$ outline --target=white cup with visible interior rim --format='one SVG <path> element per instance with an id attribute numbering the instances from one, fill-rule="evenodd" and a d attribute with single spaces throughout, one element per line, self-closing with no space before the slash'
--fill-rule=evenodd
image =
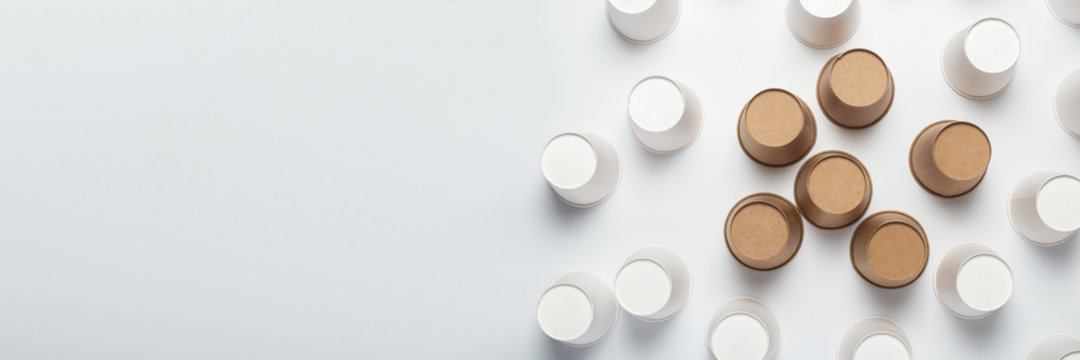
<path id="1" fill-rule="evenodd" d="M 914 358 L 910 337 L 900 324 L 891 319 L 883 317 L 869 317 L 860 320 L 851 325 L 845 333 L 840 342 L 838 353 L 838 360 L 910 360 Z"/>
<path id="2" fill-rule="evenodd" d="M 959 95 L 976 100 L 989 99 L 1002 93 L 1008 86 L 1015 74 L 1016 65 L 1020 57 L 1021 44 L 1019 36 L 1012 25 L 1000 18 L 984 18 L 956 33 L 947 43 L 942 53 L 942 70 L 946 81 Z"/>
<path id="3" fill-rule="evenodd" d="M 791 32 L 800 42 L 813 48 L 824 49 L 836 47 L 845 42 L 856 32 L 861 20 L 861 9 L 859 0 L 788 0 L 786 11 L 786 21 Z"/>
<path id="4" fill-rule="evenodd" d="M 751 297 L 736 297 L 726 301 L 717 308 L 706 327 L 705 345 L 710 355 L 715 359 L 756 359 L 771 360 L 777 357 L 782 340 L 782 334 L 780 322 L 774 310 L 759 299 Z"/>
<path id="5" fill-rule="evenodd" d="M 1011 297 L 1014 285 L 1012 271 L 1005 261 L 991 248 L 981 243 L 967 242 L 955 246 L 945 252 L 938 264 L 934 279 L 934 291 L 937 298 L 946 309 L 957 317 L 968 319 L 976 319 L 988 316 L 1004 306 Z"/>
<path id="6" fill-rule="evenodd" d="M 629 41 L 637 43 L 649 43 L 661 40 L 673 31 L 677 24 L 681 15 L 682 0 L 606 0 L 606 12 L 610 24 L 617 34 Z"/>
<path id="7" fill-rule="evenodd" d="M 1080 100 L 1080 69 L 1076 69 L 1064 77 L 1057 87 L 1054 94 L 1053 106 L 1056 119 L 1066 132 L 1075 137 L 1080 138 Z M 1076 1 L 1076 5 L 1080 6 L 1080 1 Z"/>
<path id="8" fill-rule="evenodd" d="M 1041 246 L 1050 246 L 1060 244 L 1075 235 L 1080 228 L 1080 180 L 1073 176 L 1045 170 L 1040 170 L 1025 176 L 1014 186 L 1008 200 L 1008 215 L 1014 231 L 1022 238 L 1033 244 Z"/>
<path id="9" fill-rule="evenodd" d="M 1036 341 L 1028 351 L 1024 360 L 1080 360 L 1080 339 L 1071 335 L 1065 334 L 1052 334 L 1044 337 Z"/>
<path id="10" fill-rule="evenodd" d="M 618 307 L 613 289 L 600 275 L 590 271 L 579 270 L 566 273 L 556 279 L 542 294 L 537 306 L 537 320 L 542 332 L 549 337 L 570 346 L 579 347 L 590 346 L 605 338 L 615 326 L 618 318 Z"/>
<path id="11" fill-rule="evenodd" d="M 673 154 L 685 149 L 695 142 L 699 135 L 703 126 L 701 103 L 693 91 L 683 84 L 663 76 L 650 76 L 638 82 L 632 89 L 627 102 L 627 116 L 632 133 L 639 143 L 648 150 L 660 154 Z"/>
<path id="12" fill-rule="evenodd" d="M 689 299 L 692 289 L 692 278 L 689 267 L 683 258 L 673 250 L 662 246 L 647 246 L 634 251 L 624 262 L 616 277 L 614 285 L 617 300 L 621 308 L 632 315 L 645 321 L 656 322 L 669 320 L 682 311 Z"/>
<path id="13" fill-rule="evenodd" d="M 557 196 L 566 203 L 578 207 L 589 207 L 597 205 L 611 196 L 618 186 L 622 173 L 620 157 L 613 144 L 599 135 L 588 133 L 564 133 L 556 136 L 546 144 L 541 154 L 541 172 Z"/>

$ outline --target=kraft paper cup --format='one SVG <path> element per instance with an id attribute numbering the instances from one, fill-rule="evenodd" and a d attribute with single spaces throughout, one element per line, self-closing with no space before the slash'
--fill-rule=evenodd
<path id="1" fill-rule="evenodd" d="M 630 92 L 627 108 L 628 120 L 632 132 L 639 143 L 648 150 L 660 154 L 672 154 L 686 149 L 697 139 L 703 126 L 702 109 L 700 101 L 691 89 L 683 84 L 662 76 L 650 76 L 638 82 Z"/>
<path id="2" fill-rule="evenodd" d="M 817 85 L 817 95 L 819 104 L 825 116 L 837 125 L 849 128 L 861 128 L 875 124 L 887 114 L 892 105 L 895 93 L 895 87 L 891 71 L 879 55 L 867 49 L 852 49 L 835 56 L 828 61 L 820 72 Z"/>
<path id="3" fill-rule="evenodd" d="M 844 227 L 857 221 L 868 209 L 873 190 L 870 176 L 864 165 L 852 155 L 842 151 L 825 151 L 812 156 L 803 164 L 797 174 L 794 187 L 795 201 L 799 209 L 809 222 L 817 227 L 829 229 Z"/>
<path id="4" fill-rule="evenodd" d="M 618 308 L 614 292 L 608 282 L 599 275 L 590 271 L 579 270 L 566 273 L 555 280 L 541 296 L 537 309 L 537 320 L 541 329 L 547 336 L 570 346 L 579 347 L 591 346 L 606 337 L 615 326 L 618 316 Z"/>
<path id="5" fill-rule="evenodd" d="M 1065 24 L 1075 27 L 1080 27 L 1080 2 L 1073 0 L 1047 0 L 1047 5 L 1053 15 Z"/>
<path id="6" fill-rule="evenodd" d="M 627 312 L 640 319 L 652 322 L 664 321 L 672 318 L 683 310 L 689 299 L 693 285 L 689 266 L 679 254 L 669 248 L 658 246 L 648 246 L 635 251 L 625 260 L 615 280 L 615 291 L 620 307 Z"/>
<path id="7" fill-rule="evenodd" d="M 1056 89 L 1054 97 L 1054 111 L 1056 119 L 1066 132 L 1075 137 L 1080 138 L 1080 99 L 1080 68 L 1072 72 L 1061 81 Z M 1080 6 L 1080 2 L 1073 2 L 1078 6 Z"/>
<path id="8" fill-rule="evenodd" d="M 894 320 L 883 317 L 869 317 L 858 321 L 851 325 L 845 333 L 840 342 L 837 360 L 874 359 L 914 359 L 914 354 L 909 336 L 902 326 Z"/>
<path id="9" fill-rule="evenodd" d="M 936 269 L 934 288 L 935 295 L 944 307 L 956 316 L 965 319 L 976 319 L 985 317 L 995 312 L 1007 303 L 1013 292 L 1013 278 L 1011 270 L 1005 261 L 991 248 L 981 243 L 969 242 L 954 246 L 943 255 Z"/>
<path id="10" fill-rule="evenodd" d="M 883 288 L 899 288 L 909 285 L 921 276 L 929 260 L 929 247 L 927 235 L 921 224 L 909 215 L 896 211 L 882 211 L 869 216 L 859 224 L 853 234 L 850 249 L 851 262 L 857 273 L 870 283 Z"/>
<path id="11" fill-rule="evenodd" d="M 556 136 L 548 142 L 541 154 L 541 171 L 556 195 L 567 204 L 577 207 L 592 207 L 604 201 L 612 195 L 620 182 L 622 171 L 620 157 L 613 144 L 601 136 L 589 133 L 564 133 Z"/>
<path id="12" fill-rule="evenodd" d="M 776 358 L 782 341 L 782 334 L 780 322 L 772 308 L 760 300 L 752 297 L 737 297 L 728 300 L 719 306 L 712 316 L 707 326 L 705 340 L 706 348 L 713 359 L 756 359 L 771 360 Z"/>
<path id="13" fill-rule="evenodd" d="M 740 145 L 746 154 L 759 163 L 770 166 L 783 166 L 796 162 L 810 152 L 816 141 L 816 124 L 812 111 L 801 98 L 785 90 L 772 88 L 764 90 L 755 95 L 744 107 L 740 115 L 737 132 Z"/>
<path id="14" fill-rule="evenodd" d="M 1080 228 L 1080 181 L 1076 177 L 1051 171 L 1042 170 L 1031 173 L 1019 181 L 1013 188 L 1008 200 L 1008 215 L 1013 228 L 1020 237 L 1036 245 L 1049 246 L 1060 244 L 1073 236 Z"/>
<path id="15" fill-rule="evenodd" d="M 790 31 L 802 43 L 813 48 L 823 49 L 835 47 L 845 42 L 857 31 L 861 18 L 861 12 L 859 0 L 788 0 L 786 19 Z"/>
<path id="16" fill-rule="evenodd" d="M 1072 360 L 1076 357 L 1080 357 L 1080 339 L 1071 335 L 1065 334 L 1054 334 L 1043 337 L 1034 343 L 1025 356 L 1025 360 Z"/>
<path id="17" fill-rule="evenodd" d="M 682 5 L 681 0 L 606 0 L 606 7 L 607 16 L 611 26 L 620 36 L 629 41 L 637 43 L 649 43 L 661 40 L 669 34 L 676 26 L 680 18 Z"/>
<path id="18" fill-rule="evenodd" d="M 1014 28 L 1002 19 L 994 18 L 985 18 L 961 30 L 950 39 L 944 49 L 942 57 L 942 69 L 946 82 L 961 96 L 976 100 L 988 99 L 998 95 L 1006 89 L 1015 74 L 1016 65 L 1019 59 L 1021 46 L 1020 39 Z"/>
<path id="19" fill-rule="evenodd" d="M 987 170 L 991 157 L 991 148 L 988 136 L 977 125 L 967 122 L 947 120 L 932 124 L 924 129 L 913 142 L 909 154 L 909 167 L 917 183 L 930 193 L 944 197 L 956 197 L 967 193 L 975 188 L 982 180 Z"/>
<path id="20" fill-rule="evenodd" d="M 794 257 L 800 248 L 803 237 L 803 228 L 802 219 L 794 204 L 779 195 L 768 193 L 757 193 L 742 199 L 732 208 L 725 222 L 724 235 L 728 249 L 737 261 L 752 269 L 759 270 L 771 270 L 784 265 Z"/>

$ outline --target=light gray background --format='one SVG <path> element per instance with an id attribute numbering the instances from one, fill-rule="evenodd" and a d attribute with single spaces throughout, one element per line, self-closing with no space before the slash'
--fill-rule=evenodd
<path id="1" fill-rule="evenodd" d="M 731 296 L 754 295 L 774 306 L 784 326 L 782 359 L 830 359 L 846 326 L 867 315 L 892 316 L 908 329 L 921 359 L 1018 359 L 1038 337 L 1059 331 L 1080 335 L 1080 247 L 1075 240 L 1047 249 L 1019 240 L 1008 224 L 1004 201 L 1013 183 L 1032 170 L 1047 168 L 1080 175 L 1080 142 L 1063 132 L 1052 116 L 1050 95 L 1061 77 L 1080 66 L 1080 30 L 1062 25 L 1039 0 L 863 1 L 863 24 L 851 41 L 834 50 L 812 50 L 795 41 L 784 24 L 784 0 L 685 0 L 682 20 L 669 38 L 644 47 L 621 40 L 608 28 L 601 0 L 504 1 L 6 0 L 0 11 L 0 359 L 291 359 L 476 358 L 705 359 L 704 325 L 715 306 Z M 857 276 L 847 259 L 851 227 L 829 232 L 808 226 L 802 249 L 789 265 L 772 272 L 753 272 L 735 262 L 722 243 L 722 221 L 735 201 L 752 192 L 772 191 L 790 198 L 796 166 L 774 169 L 757 165 L 741 152 L 735 136 L 736 115 L 753 94 L 767 87 L 786 87 L 813 105 L 820 132 L 814 151 L 842 149 L 864 160 L 875 182 L 871 212 L 896 208 L 921 220 L 931 239 L 931 266 L 920 280 L 901 290 L 879 290 Z M 571 349 L 548 340 L 535 323 L 535 303 L 548 283 L 565 271 L 590 268 L 611 280 L 626 254 L 646 244 L 662 244 L 683 253 L 695 273 L 695 288 L 687 309 L 669 323 L 648 324 L 624 315 L 609 338 L 593 348 Z M 1002 16 L 1017 27 L 1024 43 L 1017 76 L 1008 91 L 991 101 L 968 101 L 949 90 L 939 70 L 940 48 L 953 33 L 985 16 Z M 990 135 L 994 153 L 986 179 L 974 192 L 957 199 L 938 199 L 919 188 L 907 170 L 907 147 L 921 128 L 942 118 L 974 121 Z M 814 84 L 822 64 L 839 50 L 867 46 L 884 58 L 896 77 L 896 102 L 885 120 L 866 130 L 844 130 L 825 120 L 815 102 Z M 611 139 L 623 156 L 623 184 L 609 201 L 593 209 L 572 209 L 553 197 L 539 171 L 539 153 L 546 140 L 563 131 L 592 131 Z M 944 249 L 964 241 L 982 241 L 997 249 L 1015 270 L 1016 290 L 1010 303 L 986 320 L 959 320 L 945 311 L 933 296 L 930 276 Z M 625 121 L 625 99 L 635 81 L 652 74 L 668 75 L 693 87 L 704 103 L 706 127 L 696 145 L 675 156 L 651 155 L 634 142 Z"/>

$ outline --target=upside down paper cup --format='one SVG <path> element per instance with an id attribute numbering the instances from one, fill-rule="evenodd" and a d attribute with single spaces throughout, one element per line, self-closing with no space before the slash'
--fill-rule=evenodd
<path id="1" fill-rule="evenodd" d="M 1080 68 L 1073 71 L 1062 79 L 1055 91 L 1054 98 L 1054 111 L 1056 119 L 1065 131 L 1076 138 L 1080 138 L 1080 100 Z M 1080 2 L 1076 2 L 1077 6 L 1080 6 Z"/>
<path id="2" fill-rule="evenodd" d="M 802 219 L 794 204 L 779 195 L 768 193 L 758 193 L 743 198 L 732 208 L 725 222 L 724 235 L 728 249 L 737 261 L 750 268 L 757 270 L 770 270 L 782 266 L 791 260 L 799 250 L 803 237 L 803 228 Z"/>
<path id="3" fill-rule="evenodd" d="M 649 43 L 661 40 L 669 34 L 676 26 L 680 18 L 682 6 L 682 0 L 606 0 L 606 11 L 609 22 L 612 27 L 620 36 L 629 41 L 637 43 Z"/>
<path id="4" fill-rule="evenodd" d="M 889 359 L 915 359 L 909 335 L 901 325 L 892 319 L 881 317 L 869 317 L 858 321 L 850 326 L 841 339 L 837 360 Z"/>
<path id="5" fill-rule="evenodd" d="M 851 262 L 857 273 L 870 283 L 883 288 L 898 288 L 906 286 L 918 279 L 924 271 L 929 259 L 929 249 L 928 238 L 921 224 L 909 215 L 898 211 L 882 211 L 869 216 L 859 224 L 853 234 L 850 249 Z"/>
<path id="6" fill-rule="evenodd" d="M 992 249 L 984 244 L 975 242 L 967 242 L 954 246 L 943 255 L 936 269 L 934 287 L 935 295 L 943 306 L 955 316 L 966 319 L 976 319 L 985 317 L 993 313 L 1005 305 L 1011 297 L 1014 285 L 1012 271 L 1005 261 Z"/>
<path id="7" fill-rule="evenodd" d="M 856 31 L 861 20 L 861 11 L 859 0 L 788 0 L 786 11 L 786 20 L 790 31 L 802 43 L 813 48 L 823 49 L 835 47 L 847 41 Z"/>
<path id="8" fill-rule="evenodd" d="M 705 343 L 710 355 L 715 359 L 756 359 L 771 360 L 776 358 L 782 341 L 782 334 L 780 322 L 774 310 L 768 305 L 756 298 L 748 297 L 736 297 L 728 300 L 719 306 L 710 319 L 706 329 Z"/>
<path id="9" fill-rule="evenodd" d="M 844 227 L 857 221 L 868 209 L 873 190 L 870 176 L 864 165 L 851 154 L 839 151 L 825 151 L 812 156 L 803 164 L 797 174 L 794 187 L 796 203 L 801 212 L 812 225 L 828 229 Z"/>
<path id="10" fill-rule="evenodd" d="M 1049 246 L 1060 244 L 1075 235 L 1080 228 L 1080 180 L 1073 176 L 1045 170 L 1040 170 L 1027 175 L 1014 186 L 1008 201 L 1008 215 L 1013 228 L 1020 237 L 1036 245 Z"/>
<path id="11" fill-rule="evenodd" d="M 813 114 L 809 107 L 801 98 L 785 90 L 773 88 L 764 90 L 755 95 L 744 107 L 738 120 L 738 140 L 744 152 L 754 160 L 765 165 L 774 166 L 783 166 L 796 162 L 810 152 L 816 141 L 817 129 Z"/>
<path id="12" fill-rule="evenodd" d="M 826 117 L 838 125 L 850 128 L 860 128 L 872 125 L 879 121 L 888 113 L 894 99 L 895 85 L 889 69 L 880 56 L 868 49 L 851 49 L 835 56 L 826 63 L 819 75 L 817 86 L 818 101 Z"/>
<path id="13" fill-rule="evenodd" d="M 689 267 L 683 258 L 672 249 L 659 246 L 647 246 L 633 252 L 624 262 L 615 279 L 615 290 L 619 305 L 630 314 L 642 320 L 653 322 L 665 321 L 672 318 L 680 312 L 688 302 L 692 288 L 692 279 Z"/>
<path id="14" fill-rule="evenodd" d="M 929 125 L 915 139 L 909 152 L 909 165 L 916 182 L 925 189 L 933 194 L 944 197 L 954 197 L 962 195 L 972 190 L 980 183 L 987 171 L 991 156 L 991 148 L 988 136 L 976 125 L 968 122 L 945 120 Z"/>
<path id="15" fill-rule="evenodd" d="M 634 136 L 640 144 L 648 150 L 660 154 L 672 154 L 686 149 L 697 139 L 703 127 L 702 106 L 697 96 L 688 86 L 663 76 L 651 76 L 640 81 L 632 89 L 628 100 L 627 109 L 628 122 Z"/>
<path id="16" fill-rule="evenodd" d="M 597 205 L 611 196 L 620 182 L 622 171 L 620 157 L 613 144 L 599 135 L 588 133 L 564 133 L 556 136 L 548 142 L 541 154 L 541 171 L 552 189 L 559 198 L 568 204 L 578 207 L 589 207 Z"/>
<path id="17" fill-rule="evenodd" d="M 567 273 L 556 279 L 541 296 L 537 308 L 537 321 L 543 333 L 553 339 L 571 346 L 580 347 L 593 345 L 607 336 L 615 325 L 618 317 L 618 308 L 614 292 L 608 282 L 594 272 L 579 270 Z"/>
<path id="18" fill-rule="evenodd" d="M 1025 360 L 1075 360 L 1080 359 L 1080 339 L 1074 336 L 1066 334 L 1053 334 L 1043 337 L 1034 343 L 1025 356 Z"/>
<path id="19" fill-rule="evenodd" d="M 976 100 L 988 99 L 998 95 L 1004 91 L 1014 76 L 1021 49 L 1020 39 L 1015 29 L 1006 21 L 996 18 L 985 18 L 959 31 L 947 43 L 942 54 L 942 68 L 945 79 L 955 92 L 965 97 Z"/>

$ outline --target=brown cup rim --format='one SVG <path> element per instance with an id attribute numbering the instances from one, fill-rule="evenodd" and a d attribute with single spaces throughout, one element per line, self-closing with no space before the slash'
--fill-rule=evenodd
<path id="1" fill-rule="evenodd" d="M 933 190 L 929 187 L 915 174 L 914 165 L 914 152 L 916 142 L 928 131 L 932 128 L 943 123 L 949 123 L 945 127 L 961 124 L 970 125 L 974 127 L 988 139 L 988 144 L 990 148 L 990 156 L 992 160 L 993 148 L 989 141 L 989 137 L 980 127 L 973 123 L 965 121 L 953 120 L 942 120 L 933 123 L 923 128 L 914 139 L 909 149 L 909 169 L 917 184 L 929 193 L 942 198 L 955 198 L 969 193 L 979 186 L 985 178 L 985 175 L 989 168 L 989 163 L 983 173 L 971 188 L 963 192 L 953 195 L 943 195 Z"/>
<path id="2" fill-rule="evenodd" d="M 849 254 L 852 266 L 859 275 L 868 282 L 876 286 L 887 289 L 895 289 L 904 287 L 912 283 L 921 277 L 929 263 L 929 242 L 925 230 L 918 221 L 908 214 L 900 211 L 889 210 L 874 213 L 868 216 L 858 225 L 853 233 L 849 250 Z M 873 280 L 863 272 L 856 264 L 854 251 L 856 241 L 860 239 L 860 234 L 866 232 L 865 225 L 876 217 L 881 216 L 890 216 L 891 214 L 897 218 L 884 220 L 881 224 L 861 238 L 864 241 L 869 241 L 877 231 L 886 225 L 896 223 L 900 223 L 911 227 L 917 231 L 924 245 L 923 259 L 921 268 L 915 275 L 899 284 L 894 286 L 883 285 Z"/>
<path id="3" fill-rule="evenodd" d="M 808 104 L 798 96 L 787 90 L 779 88 L 768 88 L 755 94 L 744 106 L 740 113 L 736 126 L 737 126 L 736 133 L 740 147 L 746 155 L 754 161 L 765 166 L 776 167 L 784 167 L 798 162 L 805 158 L 813 149 L 817 139 L 817 132 L 816 119 Z M 804 118 L 809 117 L 811 128 L 812 126 L 811 138 L 807 147 L 800 155 L 785 163 L 772 164 L 765 162 L 751 154 L 746 145 L 741 135 L 741 131 L 749 105 L 759 96 L 767 91 L 781 91 L 791 96 L 799 103 L 800 107 L 804 114 Z M 776 147 L 777 150 L 784 147 Z"/>
<path id="4" fill-rule="evenodd" d="M 779 268 L 790 262 L 800 250 L 804 234 L 802 219 L 795 204 L 780 195 L 767 192 L 761 192 L 746 196 L 738 201 L 729 212 L 725 222 L 723 235 L 729 252 L 739 263 L 751 269 L 761 271 L 767 271 Z M 784 216 L 789 228 L 787 241 L 784 248 L 774 257 L 769 260 L 786 256 L 784 260 L 775 266 L 761 266 L 741 259 L 733 247 L 730 233 L 733 220 L 736 213 L 744 207 L 759 203 L 766 204 L 778 210 Z M 789 255 L 785 255 L 785 250 L 793 241 L 795 245 Z M 783 207 L 787 207 L 786 211 Z"/>
<path id="5" fill-rule="evenodd" d="M 894 79 L 888 66 L 880 56 L 871 50 L 864 48 L 853 48 L 836 55 L 828 60 L 819 73 L 816 89 L 820 89 L 824 73 L 841 57 L 849 53 L 857 51 L 864 51 L 874 56 L 880 60 L 885 67 L 886 72 L 889 84 L 889 90 L 887 91 L 889 99 L 880 116 L 865 125 L 859 126 L 850 126 L 835 120 L 821 101 L 820 90 L 818 91 L 817 100 L 824 116 L 831 122 L 844 128 L 853 129 L 859 129 L 869 127 L 875 125 L 885 117 L 890 110 L 895 98 L 895 86 Z M 837 98 L 842 102 L 844 100 Z"/>
<path id="6" fill-rule="evenodd" d="M 869 172 L 863 163 L 850 153 L 838 150 L 826 150 L 813 155 L 802 165 L 797 173 L 794 186 L 795 202 L 798 209 L 810 223 L 817 227 L 825 229 L 836 229 L 848 226 L 858 221 L 868 211 L 873 195 L 873 183 Z M 842 157 L 856 163 L 866 179 L 867 190 L 863 203 L 847 213 L 834 215 L 843 217 L 852 216 L 851 221 L 835 226 L 823 226 L 814 221 L 813 217 L 827 216 L 825 212 L 815 205 L 811 207 L 812 201 L 809 197 L 809 191 L 804 195 L 799 192 L 799 184 L 804 181 L 808 182 L 809 173 L 816 165 L 831 157 Z M 809 204 L 804 209 L 803 203 Z"/>

